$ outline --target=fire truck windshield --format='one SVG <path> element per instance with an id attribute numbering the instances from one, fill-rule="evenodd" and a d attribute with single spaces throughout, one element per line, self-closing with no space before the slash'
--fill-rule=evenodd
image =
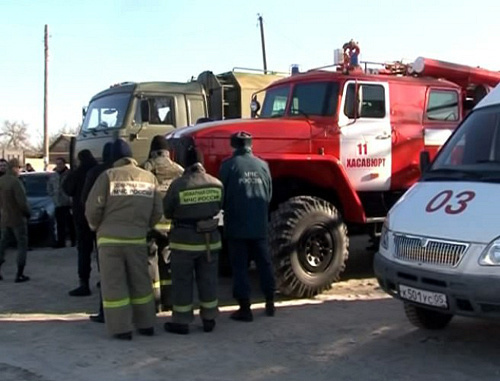
<path id="1" fill-rule="evenodd" d="M 118 93 L 99 98 L 92 101 L 89 106 L 83 123 L 82 130 L 83 132 L 111 128 L 118 128 L 122 127 L 123 122 L 131 96 L 131 93 Z"/>
<path id="2" fill-rule="evenodd" d="M 337 109 L 339 86 L 338 82 L 309 82 L 307 83 L 298 83 L 291 87 L 292 85 L 281 86 L 267 90 L 264 102 L 260 116 L 262 118 L 272 118 L 284 116 L 333 116 Z"/>
<path id="3" fill-rule="evenodd" d="M 477 110 L 471 113 L 441 150 L 431 167 L 423 176 L 423 180 L 431 180 L 451 179 L 462 180 L 466 179 L 484 181 L 500 181 L 500 105 Z"/>

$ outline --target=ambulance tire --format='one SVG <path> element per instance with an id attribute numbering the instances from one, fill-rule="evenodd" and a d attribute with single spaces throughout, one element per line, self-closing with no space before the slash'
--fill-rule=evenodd
<path id="1" fill-rule="evenodd" d="M 278 209 L 271 214 L 270 233 L 270 248 L 279 291 L 285 295 L 295 297 L 311 297 L 331 288 L 333 282 L 338 281 L 341 274 L 344 270 L 348 255 L 349 240 L 347 234 L 347 229 L 337 209 L 330 203 L 320 198 L 308 196 L 294 197 L 279 205 Z"/>
<path id="2" fill-rule="evenodd" d="M 449 324 L 453 317 L 453 315 L 440 312 L 428 309 L 421 307 L 408 303 L 404 303 L 404 310 L 407 317 L 410 322 L 416 327 L 431 330 L 440 330 L 445 328 Z"/>

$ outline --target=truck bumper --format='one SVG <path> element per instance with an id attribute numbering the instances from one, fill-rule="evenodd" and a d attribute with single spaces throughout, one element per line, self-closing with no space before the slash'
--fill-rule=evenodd
<path id="1" fill-rule="evenodd" d="M 498 276 L 460 273 L 458 269 L 456 273 L 442 272 L 437 269 L 429 270 L 401 264 L 390 260 L 376 252 L 374 263 L 375 276 L 383 290 L 395 298 L 426 308 L 455 315 L 486 318 L 500 318 L 500 271 Z M 417 303 L 401 298 L 399 290 L 400 284 L 421 290 L 439 293 L 446 295 L 448 305 L 447 309 L 434 307 L 424 304 Z"/>

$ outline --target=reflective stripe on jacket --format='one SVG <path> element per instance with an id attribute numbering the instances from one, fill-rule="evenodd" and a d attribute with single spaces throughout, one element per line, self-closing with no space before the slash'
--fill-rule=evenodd
<path id="1" fill-rule="evenodd" d="M 208 174 L 200 163 L 193 164 L 193 166 L 186 168 L 182 176 L 174 181 L 171 185 L 164 200 L 164 213 L 166 217 L 173 220 L 173 224 L 170 235 L 170 248 L 175 250 L 192 251 L 206 251 L 206 246 L 205 235 L 197 232 L 196 225 L 198 221 L 213 219 L 220 211 L 222 206 L 223 192 L 223 187 L 221 182 L 214 177 Z M 221 240 L 219 231 L 217 229 L 210 233 L 209 243 L 211 250 L 217 250 L 221 248 Z"/>
<path id="2" fill-rule="evenodd" d="M 105 171 L 99 176 L 91 190 L 86 203 L 85 213 L 90 227 L 97 232 L 98 243 L 117 244 L 138 240 L 145 240 L 148 230 L 160 221 L 162 214 L 161 195 L 157 189 L 157 180 L 153 174 L 138 167 L 136 161 L 130 158 L 124 158 L 114 163 L 114 167 Z"/>

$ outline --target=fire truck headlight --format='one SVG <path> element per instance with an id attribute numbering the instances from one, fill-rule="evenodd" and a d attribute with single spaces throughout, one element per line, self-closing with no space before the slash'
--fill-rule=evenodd
<path id="1" fill-rule="evenodd" d="M 500 266 L 500 239 L 498 238 L 492 242 L 488 245 L 481 255 L 479 259 L 479 265 L 486 266 Z"/>

